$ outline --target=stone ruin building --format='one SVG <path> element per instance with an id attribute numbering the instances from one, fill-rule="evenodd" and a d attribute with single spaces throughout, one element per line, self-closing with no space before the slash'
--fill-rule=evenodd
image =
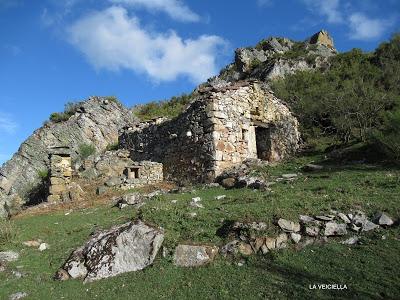
<path id="1" fill-rule="evenodd" d="M 49 195 L 47 199 L 49 202 L 54 202 L 65 201 L 67 197 L 69 185 L 70 185 L 72 176 L 72 163 L 70 149 L 67 147 L 56 147 L 49 150 L 50 169 L 49 174 L 50 178 Z"/>
<path id="2" fill-rule="evenodd" d="M 184 112 L 177 117 L 159 124 L 151 123 L 144 127 L 130 128 L 125 130 L 121 135 L 119 141 L 121 147 L 130 151 L 130 156 L 133 161 L 148 160 L 163 163 L 165 179 L 195 182 L 211 182 L 225 170 L 241 163 L 247 159 L 259 159 L 273 162 L 281 160 L 297 150 L 300 136 L 298 129 L 298 121 L 281 101 L 275 97 L 267 85 L 256 81 L 240 81 L 235 83 L 218 86 L 206 86 L 199 89 L 197 97 Z"/>

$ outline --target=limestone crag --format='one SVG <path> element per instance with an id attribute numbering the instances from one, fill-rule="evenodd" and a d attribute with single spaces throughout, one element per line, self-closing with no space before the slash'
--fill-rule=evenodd
<path id="1" fill-rule="evenodd" d="M 245 79 L 257 79 L 266 82 L 298 71 L 314 69 L 323 69 L 329 67 L 329 58 L 337 53 L 332 39 L 327 31 L 322 30 L 303 42 L 296 42 L 286 38 L 282 38 L 272 37 L 262 41 L 254 47 L 239 48 L 235 52 L 235 57 L 234 62 L 226 67 L 220 72 L 219 76 L 209 79 L 209 83 L 215 84 L 220 81 L 233 82 Z"/>
<path id="2" fill-rule="evenodd" d="M 75 113 L 67 120 L 59 123 L 49 122 L 34 132 L 20 147 L 16 154 L 0 168 L 0 211 L 3 211 L 3 207 L 12 208 L 33 200 L 38 201 L 38 192 L 42 179 L 38 173 L 49 170 L 49 149 L 61 146 L 69 146 L 71 149 L 71 156 L 73 161 L 77 158 L 79 146 L 83 144 L 93 144 L 98 151 L 102 151 L 109 145 L 117 142 L 119 131 L 124 127 L 134 123 L 135 121 L 130 111 L 117 102 L 98 97 L 93 97 L 88 100 L 80 103 L 78 108 Z"/>

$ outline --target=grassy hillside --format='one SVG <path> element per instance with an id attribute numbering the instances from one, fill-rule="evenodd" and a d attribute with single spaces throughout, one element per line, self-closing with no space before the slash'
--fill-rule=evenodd
<path id="1" fill-rule="evenodd" d="M 72 210 L 60 210 L 40 215 L 25 214 L 13 220 L 15 236 L 12 240 L 2 244 L 0 249 L 17 250 L 21 256 L 17 262 L 10 264 L 7 270 L 0 274 L 0 299 L 6 299 L 9 295 L 18 291 L 28 292 L 30 299 L 188 299 L 196 295 L 196 299 L 237 299 L 330 298 L 336 296 L 344 298 L 355 297 L 365 299 L 390 298 L 400 298 L 399 272 L 400 268 L 400 230 L 398 226 L 387 230 L 382 229 L 363 235 L 361 246 L 346 246 L 338 243 L 339 238 L 326 245 L 306 247 L 302 250 L 289 249 L 262 256 L 245 257 L 243 266 L 238 266 L 238 261 L 219 257 L 212 265 L 193 269 L 178 268 L 159 254 L 153 266 L 142 271 L 130 273 L 88 284 L 75 280 L 56 282 L 51 278 L 73 249 L 82 244 L 95 229 L 110 227 L 136 217 L 139 212 L 130 208 L 122 210 L 92 199 L 93 206 Z M 316 173 L 302 174 L 293 182 L 278 182 L 272 186 L 272 193 L 244 189 L 238 190 L 225 190 L 221 188 L 195 188 L 192 192 L 160 196 L 143 206 L 141 215 L 144 220 L 164 227 L 166 231 L 165 245 L 169 247 L 185 241 L 209 243 L 221 245 L 226 241 L 216 233 L 226 220 L 248 220 L 263 221 L 270 225 L 269 233 L 276 231 L 272 223 L 273 217 L 284 217 L 295 220 L 299 214 L 329 213 L 330 208 L 346 212 L 352 209 L 361 209 L 370 215 L 377 210 L 384 210 L 394 217 L 399 218 L 400 170 L 392 165 L 351 163 L 342 165 L 323 160 L 324 153 L 299 157 L 281 165 L 257 170 L 272 180 L 285 173 L 297 173 L 304 164 L 312 161 L 324 163 L 325 169 Z M 328 283 L 347 284 L 348 290 L 309 290 L 309 284 Z M 50 249 L 43 252 L 25 247 L 20 243 L 34 239 L 41 239 L 50 244 Z M 204 209 L 195 209 L 188 206 L 191 198 L 197 196 L 203 199 Z M 19 278 L 12 274 L 13 269 L 23 273 L 25 277 Z M 222 200 L 214 200 L 215 196 L 224 194 L 228 196 Z M 187 213 L 197 211 L 197 218 L 189 217 Z M 178 200 L 175 205 L 171 200 Z"/>

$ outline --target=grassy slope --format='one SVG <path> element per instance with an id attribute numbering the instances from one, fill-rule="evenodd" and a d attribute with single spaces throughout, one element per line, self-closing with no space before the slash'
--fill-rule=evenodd
<path id="1" fill-rule="evenodd" d="M 175 299 L 221 299 L 293 298 L 328 298 L 336 296 L 347 298 L 400 298 L 400 284 L 398 280 L 400 273 L 400 227 L 387 230 L 379 230 L 363 236 L 363 245 L 349 247 L 333 242 L 324 246 L 311 246 L 297 252 L 292 249 L 274 253 L 265 257 L 257 256 L 246 259 L 246 264 L 240 268 L 234 261 L 220 258 L 212 265 L 195 269 L 185 269 L 174 267 L 168 260 L 158 257 L 153 266 L 143 271 L 125 274 L 117 277 L 85 285 L 78 281 L 56 282 L 51 279 L 53 275 L 74 248 L 82 244 L 93 230 L 124 222 L 136 216 L 137 212 L 132 209 L 120 210 L 105 205 L 94 208 L 79 209 L 68 215 L 58 212 L 46 215 L 26 216 L 14 219 L 18 234 L 16 240 L 1 248 L 18 250 L 21 254 L 20 260 L 10 265 L 10 270 L 23 265 L 20 270 L 26 273 L 26 277 L 17 280 L 10 272 L 0 273 L 0 299 L 6 299 L 12 292 L 25 291 L 34 299 L 122 299 L 152 299 L 156 298 Z M 301 213 L 322 213 L 334 209 L 345 211 L 351 208 L 360 208 L 370 214 L 377 210 L 385 210 L 395 217 L 399 217 L 400 171 L 395 168 L 370 165 L 356 164 L 345 166 L 330 165 L 322 172 L 302 175 L 293 183 L 277 183 L 272 186 L 273 194 L 247 190 L 199 189 L 193 193 L 165 195 L 144 206 L 142 212 L 144 220 L 163 226 L 167 232 L 165 245 L 171 246 L 181 241 L 204 242 L 221 244 L 225 241 L 215 234 L 225 220 L 253 220 L 264 221 L 271 225 L 271 234 L 277 229 L 270 223 L 275 215 L 294 219 Z M 279 166 L 259 171 L 268 173 L 271 178 L 284 173 L 298 172 L 301 165 L 321 157 L 302 157 Z M 316 283 L 330 283 L 347 284 L 349 289 L 341 291 L 309 290 L 308 285 Z M 22 247 L 21 241 L 40 238 L 50 244 L 51 248 L 44 252 Z M 188 207 L 188 202 L 195 196 L 202 197 L 205 209 L 196 210 Z M 221 201 L 214 200 L 215 195 L 227 194 L 227 198 Z M 187 217 L 187 213 L 193 211 L 199 213 L 196 218 Z M 170 203 L 177 198 L 178 204 Z M 383 234 L 388 238 L 381 240 Z"/>

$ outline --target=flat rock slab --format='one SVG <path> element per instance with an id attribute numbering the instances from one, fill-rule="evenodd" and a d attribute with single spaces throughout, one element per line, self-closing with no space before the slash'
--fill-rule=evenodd
<path id="1" fill-rule="evenodd" d="M 18 260 L 19 256 L 20 255 L 16 252 L 12 251 L 3 251 L 5 252 L 0 252 L 0 262 L 12 262 Z"/>
<path id="2" fill-rule="evenodd" d="M 147 225 L 140 221 L 136 222 L 131 222 L 113 227 L 109 230 L 100 232 L 96 234 L 83 246 L 74 251 L 61 269 L 57 273 L 55 279 L 64 280 L 70 278 L 84 278 L 85 282 L 95 281 L 104 278 L 112 277 L 122 273 L 141 270 L 152 264 L 160 248 L 164 238 L 164 234 L 163 230 Z"/>
<path id="3" fill-rule="evenodd" d="M 217 247 L 202 245 L 178 245 L 175 250 L 174 257 L 174 263 L 176 266 L 187 267 L 196 267 L 204 265 L 210 263 L 214 258 L 218 252 L 218 248 Z"/>
<path id="4" fill-rule="evenodd" d="M 280 228 L 286 232 L 299 232 L 300 230 L 300 225 L 298 222 L 294 222 L 289 220 L 286 220 L 281 218 L 278 220 L 278 224 Z"/>

